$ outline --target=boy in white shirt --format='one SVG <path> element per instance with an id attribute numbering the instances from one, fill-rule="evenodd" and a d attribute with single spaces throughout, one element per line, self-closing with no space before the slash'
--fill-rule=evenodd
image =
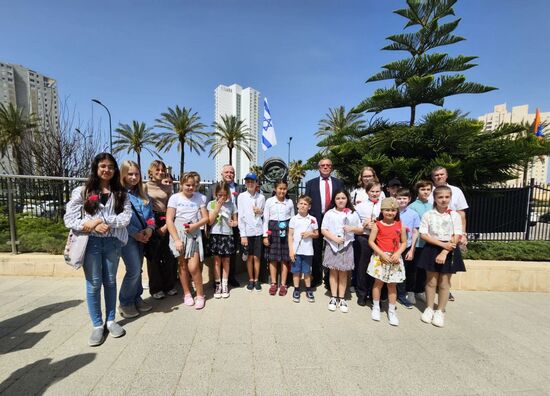
<path id="1" fill-rule="evenodd" d="M 294 292 L 293 293 L 293 301 L 299 303 L 300 301 L 300 280 L 303 273 L 304 279 L 306 287 L 306 297 L 309 302 L 314 302 L 314 295 L 311 289 L 311 266 L 314 253 L 313 248 L 313 239 L 319 236 L 316 218 L 308 214 L 311 207 L 311 197 L 303 195 L 298 198 L 297 207 L 299 212 L 289 220 L 289 235 L 288 239 L 289 247 L 289 255 L 292 262 L 291 271 L 293 275 Z"/>
<path id="2" fill-rule="evenodd" d="M 249 281 L 247 287 L 248 292 L 254 291 L 261 292 L 261 285 L 259 280 L 260 262 L 262 251 L 263 221 L 262 216 L 265 204 L 265 197 L 261 193 L 257 191 L 258 184 L 257 175 L 251 172 L 245 176 L 245 183 L 247 191 L 239 194 L 237 198 L 237 206 L 239 209 L 238 226 L 241 238 L 241 242 L 243 254 L 243 261 L 247 261 L 247 269 L 249 277 Z"/>

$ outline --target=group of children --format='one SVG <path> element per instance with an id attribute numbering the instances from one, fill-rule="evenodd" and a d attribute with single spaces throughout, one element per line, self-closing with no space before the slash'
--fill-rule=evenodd
<path id="1" fill-rule="evenodd" d="M 313 239 L 323 237 L 325 241 L 323 265 L 329 272 L 330 294 L 328 310 L 348 312 L 349 308 L 345 298 L 350 271 L 357 267 L 353 280 L 357 291 L 359 305 L 366 305 L 366 298 L 372 298 L 372 320 L 381 321 L 381 291 L 386 284 L 389 302 L 388 319 L 391 325 L 397 326 L 399 322 L 396 312 L 397 299 L 409 309 L 415 302 L 415 292 L 425 291 L 426 307 L 421 317 L 422 321 L 440 327 L 444 326 L 444 314 L 449 292 L 451 274 L 465 270 L 458 245 L 462 232 L 460 218 L 456 212 L 450 210 L 451 190 L 443 185 L 432 191 L 432 182 L 422 181 L 416 184 L 418 199 L 411 204 L 411 192 L 403 188 L 387 198 L 380 200 L 381 184 L 375 181 L 367 183 L 365 190 L 368 198 L 353 205 L 349 193 L 344 190 L 335 192 L 330 209 L 324 215 L 321 226 L 309 213 L 312 198 L 302 195 L 296 201 L 297 213 L 293 202 L 287 196 L 288 186 L 285 181 L 277 181 L 274 186 L 274 195 L 266 200 L 259 191 L 257 177 L 253 172 L 245 176 L 246 191 L 231 193 L 228 185 L 223 182 L 216 184 L 212 201 L 208 202 L 205 196 L 196 191 L 197 183 L 193 173 L 185 173 L 180 180 L 180 193 L 173 195 L 168 202 L 166 216 L 172 252 L 179 261 L 179 273 L 184 293 L 184 304 L 200 309 L 204 307 L 205 302 L 200 265 L 204 258 L 204 247 L 206 243 L 214 258 L 215 298 L 226 298 L 230 296 L 228 281 L 230 257 L 236 253 L 234 229 L 238 228 L 243 257 L 246 262 L 249 281 L 246 287 L 247 291 L 262 291 L 259 276 L 262 251 L 269 264 L 270 285 L 269 294 L 283 296 L 287 295 L 287 279 L 290 271 L 293 285 L 292 300 L 299 303 L 301 295 L 300 284 L 303 275 L 307 301 L 314 303 L 315 299 L 311 283 L 311 270 L 313 255 Z M 193 300 L 190 282 L 192 277 L 197 295 Z M 433 192 L 434 205 L 429 204 L 428 199 Z M 434 306 L 436 290 L 438 294 L 437 311 Z"/>

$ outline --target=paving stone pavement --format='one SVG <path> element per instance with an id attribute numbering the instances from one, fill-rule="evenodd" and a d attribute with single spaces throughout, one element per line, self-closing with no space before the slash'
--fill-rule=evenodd
<path id="1" fill-rule="evenodd" d="M 86 309 L 83 279 L 66 278 L 0 277 L 0 393 L 8 395 L 50 394 L 55 395 L 153 395 L 272 395 L 301 394 L 312 395 L 443 394 L 448 395 L 503 394 L 550 395 L 550 293 L 455 292 L 456 302 L 449 303 L 445 329 L 440 329 L 420 322 L 420 307 L 409 310 L 399 307 L 400 327 L 391 327 L 384 314 L 380 323 L 370 320 L 370 309 L 357 306 L 353 299 L 348 314 L 327 311 L 328 298 L 319 290 L 314 304 L 303 301 L 294 304 L 290 294 L 285 297 L 269 296 L 265 286 L 262 293 L 249 293 L 243 288 L 233 290 L 228 300 L 213 300 L 210 293 L 205 310 L 196 311 L 182 305 L 180 295 L 152 302 L 154 311 L 131 320 L 121 320 L 128 334 L 120 339 L 107 338 L 103 346 L 92 348 L 86 345 L 91 328 Z"/>

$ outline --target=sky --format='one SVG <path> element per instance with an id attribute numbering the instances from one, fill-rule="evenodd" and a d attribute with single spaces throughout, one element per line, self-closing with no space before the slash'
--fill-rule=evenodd
<path id="1" fill-rule="evenodd" d="M 264 153 L 260 152 L 260 160 L 275 156 L 287 158 L 289 137 L 293 137 L 290 154 L 293 160 L 306 160 L 317 151 L 315 133 L 319 122 L 331 108 L 342 105 L 350 109 L 388 82 L 365 84 L 366 79 L 379 71 L 382 65 L 404 57 L 404 53 L 379 50 L 388 43 L 385 37 L 402 32 L 405 19 L 391 12 L 405 6 L 405 0 L 276 0 L 165 0 L 159 1 L 139 0 L 95 1 L 69 0 L 0 0 L 3 15 L 0 27 L 0 61 L 22 65 L 57 80 L 60 100 L 66 102 L 81 129 L 91 124 L 108 141 L 108 120 L 105 110 L 90 101 L 95 97 L 109 107 L 113 120 L 113 131 L 120 123 L 131 124 L 133 119 L 154 127 L 155 121 L 168 107 L 184 106 L 198 112 L 203 123 L 210 126 L 214 118 L 214 90 L 219 84 L 252 87 L 268 98 L 278 145 Z M 545 70 L 550 61 L 550 52 L 545 42 L 550 4 L 547 0 L 459 0 L 454 11 L 462 20 L 455 32 L 467 40 L 443 49 L 447 53 L 479 56 L 477 67 L 465 72 L 467 80 L 497 87 L 496 91 L 479 95 L 459 95 L 446 99 L 445 108 L 460 109 L 474 117 L 491 112 L 495 104 L 506 103 L 509 107 L 528 104 L 532 113 L 537 106 L 543 111 L 550 111 L 549 85 Z M 214 161 L 205 153 L 186 155 L 186 170 L 197 170 L 205 180 L 214 178 Z M 408 120 L 407 109 L 385 111 L 382 116 L 394 121 Z M 179 170 L 179 155 L 175 147 L 168 153 L 161 153 L 164 161 Z M 437 108 L 424 104 L 418 110 L 420 116 Z M 141 162 L 146 165 L 153 157 L 144 154 Z M 130 155 L 119 155 L 119 159 L 134 158 Z"/>

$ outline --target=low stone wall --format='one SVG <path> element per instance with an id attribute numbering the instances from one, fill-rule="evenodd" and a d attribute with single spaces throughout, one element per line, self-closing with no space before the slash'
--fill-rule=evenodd
<path id="1" fill-rule="evenodd" d="M 467 272 L 452 276 L 452 290 L 493 291 L 546 292 L 550 292 L 550 262 L 521 262 L 499 261 L 485 261 L 465 260 Z M 16 255 L 5 253 L 0 253 L 0 275 L 19 276 L 36 276 L 83 277 L 82 271 L 73 269 L 65 264 L 62 256 L 39 253 L 31 253 Z M 212 280 L 211 259 L 207 259 L 203 269 L 203 278 L 205 283 Z M 118 272 L 118 278 L 123 278 L 125 269 L 121 262 Z M 244 265 L 240 265 L 239 271 L 244 271 Z M 147 278 L 146 270 L 143 277 Z"/>

